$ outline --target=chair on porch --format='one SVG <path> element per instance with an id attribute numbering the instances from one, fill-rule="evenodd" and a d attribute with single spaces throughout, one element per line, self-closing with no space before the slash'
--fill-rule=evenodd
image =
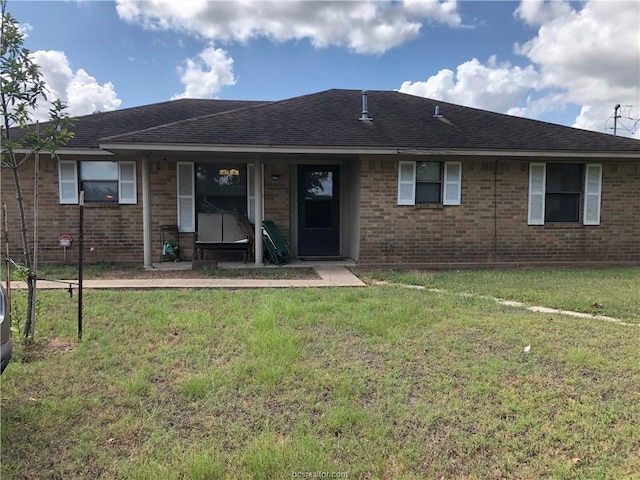
<path id="1" fill-rule="evenodd" d="M 280 265 L 288 262 L 290 253 L 288 243 L 274 222 L 270 220 L 265 220 L 263 223 L 263 233 L 264 241 L 272 261 L 276 264 Z"/>

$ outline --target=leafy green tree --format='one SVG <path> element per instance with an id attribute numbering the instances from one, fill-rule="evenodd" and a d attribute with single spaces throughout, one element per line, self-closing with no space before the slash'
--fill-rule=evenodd
<path id="1" fill-rule="evenodd" d="M 23 330 L 24 337 L 33 336 L 35 320 L 35 281 L 33 257 L 29 240 L 29 232 L 25 213 L 27 207 L 23 194 L 20 173 L 21 168 L 30 162 L 34 162 L 38 152 L 45 152 L 55 156 L 58 149 L 72 138 L 71 119 L 65 112 L 65 107 L 59 99 L 51 102 L 48 121 L 42 125 L 34 125 L 33 119 L 40 102 L 47 101 L 47 90 L 38 66 L 34 61 L 31 51 L 24 47 L 24 38 L 17 21 L 7 10 L 7 0 L 0 0 L 2 16 L 0 31 L 1 35 L 0 60 L 0 107 L 2 111 L 3 122 L 0 127 L 1 157 L 1 166 L 11 171 L 14 180 L 22 243 L 28 293 L 25 324 Z"/>

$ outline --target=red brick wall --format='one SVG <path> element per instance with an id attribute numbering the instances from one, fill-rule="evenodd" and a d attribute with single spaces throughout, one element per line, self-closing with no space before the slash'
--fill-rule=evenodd
<path id="1" fill-rule="evenodd" d="M 397 206 L 397 160 L 365 159 L 362 164 L 360 226 L 360 262 L 364 264 L 383 263 L 415 264 L 509 262 L 640 262 L 640 247 L 637 240 L 640 234 L 640 165 L 636 163 L 603 164 L 601 226 L 564 225 L 531 226 L 527 225 L 529 162 L 500 160 L 496 165 L 496 161 L 467 160 L 463 162 L 462 206 Z"/>

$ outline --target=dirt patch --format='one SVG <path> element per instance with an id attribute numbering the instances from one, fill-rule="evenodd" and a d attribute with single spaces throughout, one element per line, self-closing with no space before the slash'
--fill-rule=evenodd
<path id="1" fill-rule="evenodd" d="M 74 342 L 57 338 L 50 339 L 52 340 L 42 339 L 37 340 L 34 342 L 29 342 L 25 344 L 23 349 L 20 349 L 20 361 L 28 363 L 29 362 L 37 360 L 41 360 L 57 352 L 66 353 L 73 351 L 76 345 Z M 15 361 L 19 361 L 17 357 Z"/>
<path id="2" fill-rule="evenodd" d="M 61 351 L 65 352 L 73 350 L 75 348 L 75 344 L 71 342 L 59 339 L 60 338 L 54 338 L 45 348 L 52 351 Z"/>
<path id="3" fill-rule="evenodd" d="M 299 268 L 258 268 L 236 269 L 221 269 L 217 268 L 213 269 L 191 270 L 161 269 L 146 270 L 142 269 L 118 269 L 103 271 L 96 273 L 87 272 L 84 276 L 85 279 L 115 280 L 120 279 L 206 279 L 210 278 L 231 279 L 316 279 L 320 278 L 314 269 L 306 267 Z"/>
<path id="4" fill-rule="evenodd" d="M 194 278 L 208 278 L 210 277 L 201 271 L 183 270 L 166 270 L 156 269 L 152 270 L 134 269 L 117 269 L 119 270 L 106 271 L 94 274 L 89 273 L 84 276 L 85 279 L 99 280 L 133 279 L 162 279 L 181 278 L 185 279 Z"/>

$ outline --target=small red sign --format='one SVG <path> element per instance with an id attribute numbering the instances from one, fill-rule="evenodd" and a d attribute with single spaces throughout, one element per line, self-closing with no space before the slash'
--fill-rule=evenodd
<path id="1" fill-rule="evenodd" d="M 70 247 L 72 242 L 72 238 L 70 235 L 66 234 L 59 237 L 59 245 L 66 248 Z"/>

